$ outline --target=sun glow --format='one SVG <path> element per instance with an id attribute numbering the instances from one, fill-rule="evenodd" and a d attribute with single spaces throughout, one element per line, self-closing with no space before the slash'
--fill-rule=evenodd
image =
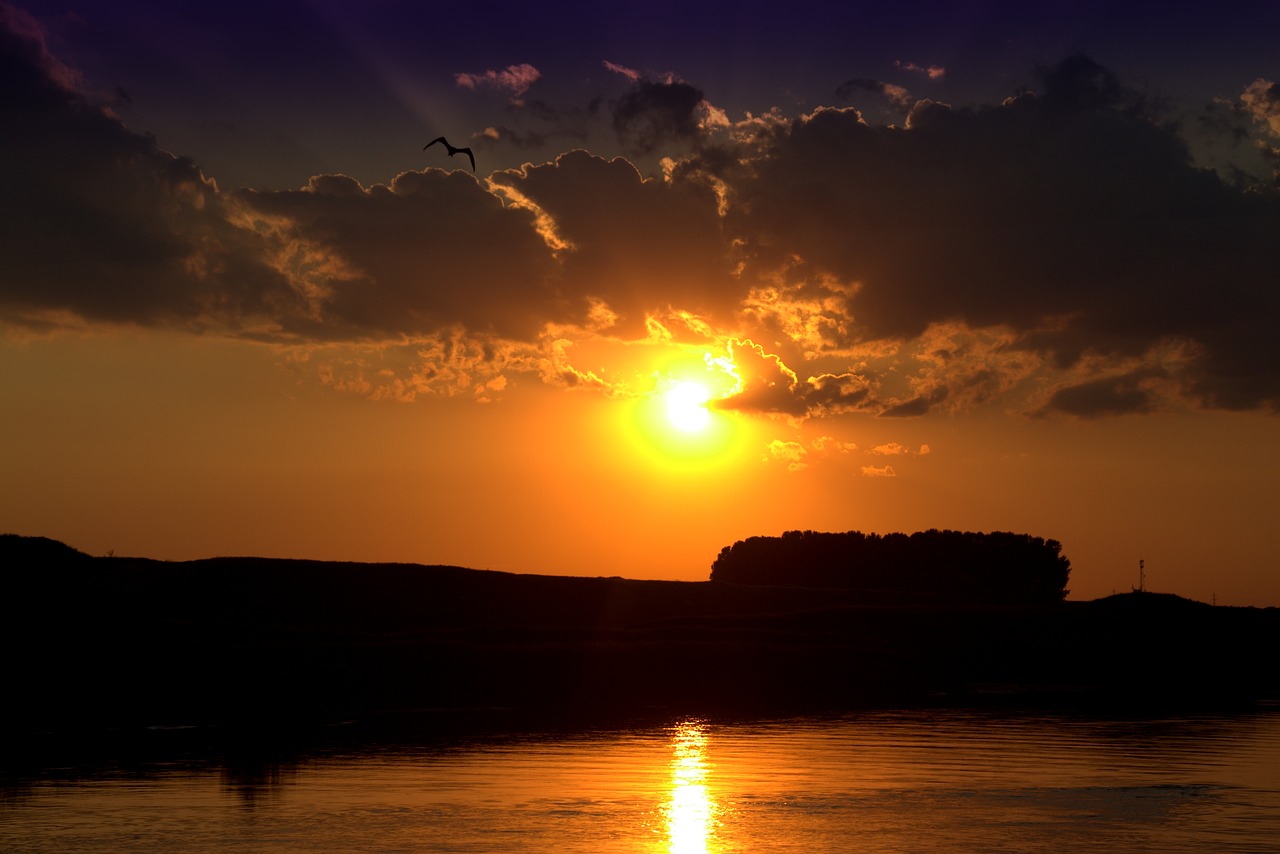
<path id="1" fill-rule="evenodd" d="M 717 407 L 717 402 L 731 395 L 737 387 L 737 379 L 708 359 L 693 360 L 686 358 L 652 374 L 652 385 L 638 396 L 628 407 L 628 431 L 633 442 L 649 461 L 669 468 L 687 471 L 727 464 L 741 448 L 745 435 L 744 423 L 737 413 Z"/>
<path id="2" fill-rule="evenodd" d="M 676 384 L 667 391 L 663 397 L 665 403 L 667 420 L 677 429 L 688 433 L 697 432 L 707 428 L 711 421 L 711 414 L 706 405 L 712 396 L 704 384 L 691 381 L 684 381 Z"/>

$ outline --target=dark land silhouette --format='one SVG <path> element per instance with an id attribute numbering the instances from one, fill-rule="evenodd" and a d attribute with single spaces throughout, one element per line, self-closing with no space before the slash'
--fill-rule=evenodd
<path id="1" fill-rule="evenodd" d="M 546 715 L 654 711 L 691 714 L 827 711 L 906 703 L 1107 704 L 1126 708 L 1245 703 L 1280 696 L 1280 680 L 1271 660 L 1280 628 L 1280 608 L 1216 607 L 1170 595 L 1135 592 L 1082 603 L 1061 598 L 1065 575 L 1026 601 L 888 596 L 883 589 L 726 581 L 725 549 L 711 581 L 687 582 L 526 575 L 452 567 L 227 557 L 179 562 L 119 557 L 91 557 L 54 540 L 4 535 L 0 537 L 4 642 L 8 660 L 2 721 L 14 730 L 275 720 L 317 720 L 416 710 L 506 709 Z"/>

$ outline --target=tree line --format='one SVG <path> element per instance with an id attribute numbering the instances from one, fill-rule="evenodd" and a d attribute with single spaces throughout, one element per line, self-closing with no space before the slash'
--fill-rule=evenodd
<path id="1" fill-rule="evenodd" d="M 867 592 L 869 599 L 916 602 L 939 601 L 975 604 L 1045 604 L 1063 601 L 1071 565 L 1056 540 L 1006 532 L 979 533 L 932 529 L 911 534 L 891 533 L 788 531 L 778 537 L 754 536 L 723 548 L 711 566 L 711 580 L 740 584 L 854 589 Z"/>

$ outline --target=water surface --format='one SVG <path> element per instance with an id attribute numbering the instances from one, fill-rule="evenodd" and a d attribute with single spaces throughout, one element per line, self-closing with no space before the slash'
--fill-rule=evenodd
<path id="1" fill-rule="evenodd" d="M 686 718 L 636 726 L 439 739 L 334 741 L 283 761 L 247 761 L 188 754 L 85 768 L 46 767 L 11 777 L 0 805 L 0 850 L 15 852 L 183 851 L 370 852 L 746 852 L 750 851 L 951 852 L 1081 851 L 1086 852 L 1280 852 L 1280 712 L 1150 719 L 1105 719 L 1055 715 L 932 710 L 740 722 Z"/>

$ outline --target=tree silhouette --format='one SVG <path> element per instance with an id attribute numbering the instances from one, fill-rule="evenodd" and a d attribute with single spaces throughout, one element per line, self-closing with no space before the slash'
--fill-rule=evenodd
<path id="1" fill-rule="evenodd" d="M 791 530 L 778 537 L 752 537 L 723 548 L 711 567 L 711 580 L 741 584 L 858 589 L 880 598 L 907 601 L 936 600 L 988 604 L 1041 604 L 1063 601 L 1071 565 L 1056 540 L 1006 532 L 978 533 L 931 529 L 915 533 L 865 534 L 858 531 L 835 533 Z"/>

